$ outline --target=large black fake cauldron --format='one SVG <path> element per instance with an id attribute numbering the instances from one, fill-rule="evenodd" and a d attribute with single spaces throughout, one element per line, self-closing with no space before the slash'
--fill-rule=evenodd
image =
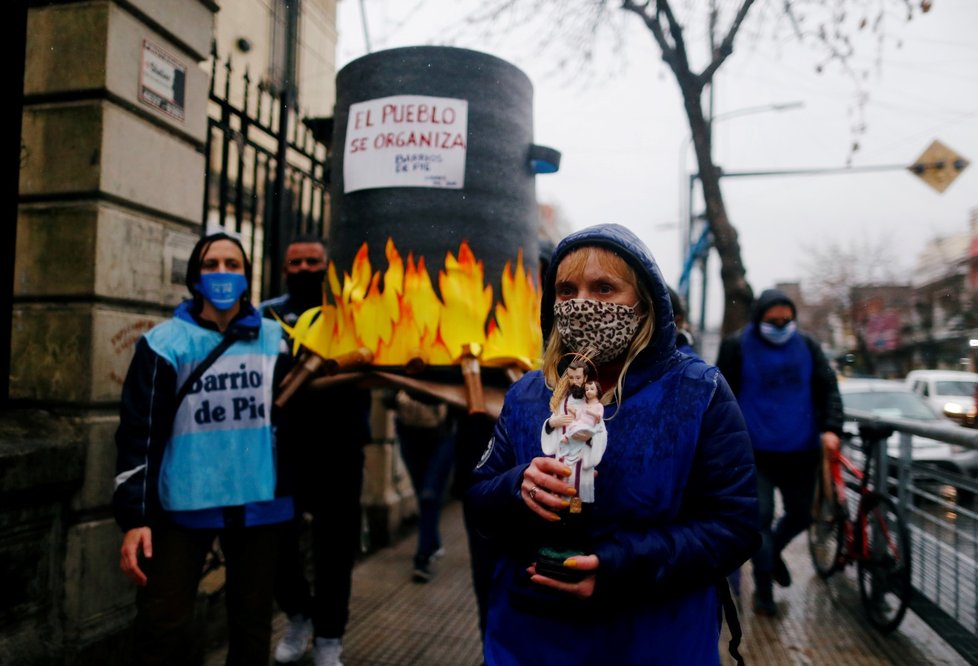
<path id="1" fill-rule="evenodd" d="M 359 249 L 366 241 L 371 265 L 382 270 L 385 264 L 385 244 L 390 237 L 402 256 L 423 257 L 434 282 L 448 252 L 456 253 L 465 240 L 477 259 L 484 262 L 486 280 L 498 299 L 500 275 L 507 261 L 515 264 L 520 249 L 527 274 L 536 276 L 538 256 L 535 174 L 557 170 L 559 152 L 532 144 L 532 84 L 522 70 L 494 56 L 459 48 L 420 46 L 379 51 L 351 62 L 337 74 L 337 96 L 332 139 L 330 228 L 328 237 L 329 257 L 339 271 L 349 270 Z"/>

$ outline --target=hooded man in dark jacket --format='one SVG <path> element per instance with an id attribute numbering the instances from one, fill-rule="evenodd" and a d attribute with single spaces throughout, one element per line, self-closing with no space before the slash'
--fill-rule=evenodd
<path id="1" fill-rule="evenodd" d="M 722 342 L 717 364 L 737 398 L 751 438 L 757 469 L 762 546 L 752 559 L 755 585 L 754 610 L 760 614 L 774 616 L 778 611 L 773 599 L 772 581 L 786 587 L 792 582 L 780 553 L 795 536 L 806 529 L 811 521 L 811 506 L 823 448 L 838 449 L 843 418 L 842 405 L 835 375 L 819 346 L 811 337 L 797 330 L 795 305 L 785 293 L 770 288 L 763 292 L 754 305 L 751 324 Z M 781 495 L 785 514 L 773 525 L 775 488 Z"/>

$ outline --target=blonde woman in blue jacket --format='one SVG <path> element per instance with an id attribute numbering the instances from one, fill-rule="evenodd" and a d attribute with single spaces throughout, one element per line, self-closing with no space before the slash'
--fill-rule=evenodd
<path id="1" fill-rule="evenodd" d="M 600 225 L 568 235 L 556 248 L 543 287 L 541 324 L 547 345 L 541 371 L 530 372 L 511 388 L 466 500 L 478 531 L 492 540 L 501 553 L 493 574 L 484 647 L 485 664 L 719 664 L 720 592 L 726 576 L 752 555 L 759 543 L 756 484 L 750 444 L 736 400 L 715 367 L 675 350 L 675 328 L 667 287 L 650 252 L 634 234 L 619 225 Z M 604 392 L 607 445 L 597 469 L 593 503 L 584 503 L 581 514 L 570 514 L 568 468 L 541 451 L 541 428 L 550 425 L 549 403 L 568 358 L 587 352 Z M 579 577 L 552 574 L 538 567 L 539 552 L 564 524 L 575 524 L 581 553 L 556 564 Z"/>

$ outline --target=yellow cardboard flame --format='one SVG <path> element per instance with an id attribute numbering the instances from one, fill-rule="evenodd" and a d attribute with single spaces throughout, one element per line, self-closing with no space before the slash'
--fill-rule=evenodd
<path id="1" fill-rule="evenodd" d="M 327 302 L 302 314 L 293 327 L 284 326 L 294 342 L 294 354 L 301 346 L 324 358 L 331 358 L 364 346 L 374 352 L 374 365 L 398 367 L 418 358 L 428 365 L 449 365 L 457 363 L 465 345 L 482 350 L 481 363 L 488 365 L 518 365 L 527 370 L 538 366 L 542 350 L 542 337 L 539 326 L 539 293 L 531 276 L 524 271 L 522 249 L 518 253 L 514 272 L 511 262 L 507 262 L 501 277 L 501 299 L 493 311 L 493 289 L 485 283 L 483 262 L 477 259 L 466 241 L 461 242 L 457 257 L 448 251 L 438 279 L 442 300 L 436 295 L 422 256 L 415 262 L 412 253 L 403 261 L 392 240 L 388 239 L 385 250 L 388 266 L 381 285 L 381 273 L 372 271 L 366 242 L 357 252 L 350 273 L 344 273 L 342 284 L 332 261 L 327 268 L 327 287 L 335 305 Z"/>
<path id="2" fill-rule="evenodd" d="M 514 276 L 511 264 L 508 261 L 501 276 L 502 298 L 495 308 L 495 318 L 490 323 L 484 355 L 489 358 L 503 358 L 510 354 L 518 361 L 518 365 L 525 367 L 535 367 L 543 343 L 541 328 L 536 325 L 527 326 L 527 322 L 540 322 L 540 300 L 530 276 L 525 273 L 521 248 L 516 263 L 516 271 Z"/>

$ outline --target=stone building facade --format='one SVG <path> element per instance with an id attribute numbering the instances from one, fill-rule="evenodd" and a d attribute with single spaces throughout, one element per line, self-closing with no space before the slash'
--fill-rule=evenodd
<path id="1" fill-rule="evenodd" d="M 117 663 L 136 592 L 117 569 L 119 534 L 109 511 L 114 472 L 114 433 L 119 392 L 135 338 L 160 321 L 184 290 L 173 278 L 173 268 L 188 254 L 199 230 L 208 75 L 199 65 L 209 57 L 216 3 L 197 0 L 175 0 L 176 8 L 147 0 L 31 4 L 27 16 L 21 158 L 14 271 L 9 402 L 3 414 L 3 476 L 0 481 L 0 561 L 4 562 L 4 579 L 17 581 L 17 596 L 0 595 L 0 653 L 13 664 Z"/>
<path id="2" fill-rule="evenodd" d="M 0 651 L 1 664 L 120 664 L 136 591 L 117 569 L 120 534 L 111 516 L 118 399 L 135 340 L 166 316 L 186 294 L 183 279 L 187 256 L 201 232 L 205 163 L 204 151 L 212 43 L 270 86 L 281 85 L 285 12 L 289 4 L 303 7 L 291 60 L 295 80 L 302 83 L 298 102 L 312 115 L 331 116 L 335 93 L 336 0 L 241 0 L 233 3 L 214 0 L 58 0 L 26 4 L 22 131 L 12 292 L 9 397 L 0 413 Z M 390 438 L 382 435 L 370 458 L 366 500 L 389 507 L 393 527 L 410 512 L 409 486 L 400 479 Z M 377 432 L 386 433 L 388 414 L 377 412 Z"/>

